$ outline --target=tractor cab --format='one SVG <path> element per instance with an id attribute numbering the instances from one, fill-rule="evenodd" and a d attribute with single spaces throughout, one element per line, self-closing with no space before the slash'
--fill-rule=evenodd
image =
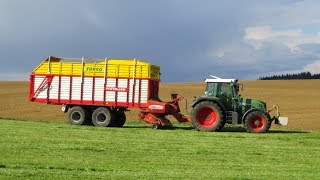
<path id="1" fill-rule="evenodd" d="M 205 80 L 206 84 L 205 97 L 214 97 L 219 99 L 223 105 L 228 111 L 232 111 L 237 109 L 237 103 L 240 97 L 239 92 L 239 86 L 240 86 L 237 82 L 239 81 L 236 79 L 222 79 L 215 76 L 210 76 L 214 78 L 207 79 Z"/>

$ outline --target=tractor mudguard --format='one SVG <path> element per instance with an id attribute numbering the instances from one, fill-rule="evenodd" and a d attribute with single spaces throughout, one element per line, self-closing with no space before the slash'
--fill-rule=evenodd
<path id="1" fill-rule="evenodd" d="M 267 114 L 269 117 L 270 119 L 270 117 L 269 113 L 266 112 L 258 108 L 253 108 L 251 109 L 250 109 L 244 113 L 243 117 L 242 115 L 242 120 L 240 121 L 244 122 L 244 120 L 249 113 L 253 111 L 261 111 Z"/>
<path id="2" fill-rule="evenodd" d="M 200 97 L 196 99 L 195 99 L 192 105 L 190 106 L 193 107 L 197 104 L 202 101 L 211 101 L 216 103 L 222 108 L 223 112 L 226 112 L 226 109 L 222 102 L 221 102 L 219 98 L 213 97 Z"/>

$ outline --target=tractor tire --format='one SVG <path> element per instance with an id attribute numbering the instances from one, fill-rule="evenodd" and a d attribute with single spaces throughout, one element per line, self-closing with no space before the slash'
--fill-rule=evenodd
<path id="1" fill-rule="evenodd" d="M 263 133 L 268 132 L 268 131 L 271 126 L 271 122 L 272 122 L 267 113 L 266 113 L 262 111 L 252 111 L 246 116 L 244 122 L 244 126 L 247 132 L 252 133 Z"/>
<path id="2" fill-rule="evenodd" d="M 100 107 L 96 109 L 95 109 L 93 113 L 92 114 L 92 124 L 93 122 L 94 126 L 101 127 L 111 127 L 113 123 L 114 116 L 113 113 L 110 112 L 110 110 L 104 107 Z"/>
<path id="3" fill-rule="evenodd" d="M 209 132 L 218 131 L 222 129 L 225 123 L 224 119 L 223 114 L 220 107 L 215 103 L 210 101 L 203 101 L 194 106 L 191 115 L 191 120 L 194 127 L 199 130 Z"/>
<path id="4" fill-rule="evenodd" d="M 75 107 L 70 108 L 67 115 L 67 119 L 70 124 L 75 125 L 81 125 L 85 124 L 85 122 L 87 114 L 86 112 L 82 107 L 78 106 L 73 106 Z"/>
<path id="5" fill-rule="evenodd" d="M 217 131 L 221 131 L 222 128 L 223 130 L 224 125 L 225 127 L 226 121 L 224 119 L 221 124 L 216 130 Z"/>
<path id="6" fill-rule="evenodd" d="M 115 115 L 114 121 L 113 124 L 114 127 L 123 127 L 124 123 L 125 125 L 126 120 L 126 116 L 124 112 L 125 111 L 118 111 L 114 113 Z"/>

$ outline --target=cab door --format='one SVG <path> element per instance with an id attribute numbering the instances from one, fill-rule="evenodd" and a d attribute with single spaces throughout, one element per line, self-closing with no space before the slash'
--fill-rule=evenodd
<path id="1" fill-rule="evenodd" d="M 228 111 L 232 111 L 233 109 L 234 100 L 233 97 L 233 89 L 231 84 L 229 83 L 220 83 L 218 86 L 218 96 L 222 103 L 223 103 L 225 107 Z"/>

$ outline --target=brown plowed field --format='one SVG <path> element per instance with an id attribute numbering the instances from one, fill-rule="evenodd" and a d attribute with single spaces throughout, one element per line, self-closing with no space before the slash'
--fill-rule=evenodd
<path id="1" fill-rule="evenodd" d="M 263 100 L 267 102 L 268 108 L 271 108 L 274 103 L 281 107 L 281 112 L 289 117 L 289 124 L 287 128 L 291 129 L 310 130 L 320 131 L 320 80 L 290 80 L 288 81 L 243 81 L 244 87 L 244 91 L 240 93 L 244 97 Z M 28 102 L 28 82 L 0 82 L 0 117 L 5 118 L 25 120 L 61 121 L 65 121 L 66 116 L 67 115 L 61 112 L 61 106 L 57 105 L 50 105 Z M 163 83 L 160 87 L 160 98 L 165 101 L 170 99 L 170 93 L 177 93 L 185 96 L 188 100 L 190 105 L 194 96 L 200 96 L 203 94 L 205 85 L 204 83 Z M 138 120 L 138 109 L 133 109 L 127 113 L 127 118 L 131 120 Z M 183 100 L 180 104 L 183 113 L 185 113 L 185 104 Z"/>

